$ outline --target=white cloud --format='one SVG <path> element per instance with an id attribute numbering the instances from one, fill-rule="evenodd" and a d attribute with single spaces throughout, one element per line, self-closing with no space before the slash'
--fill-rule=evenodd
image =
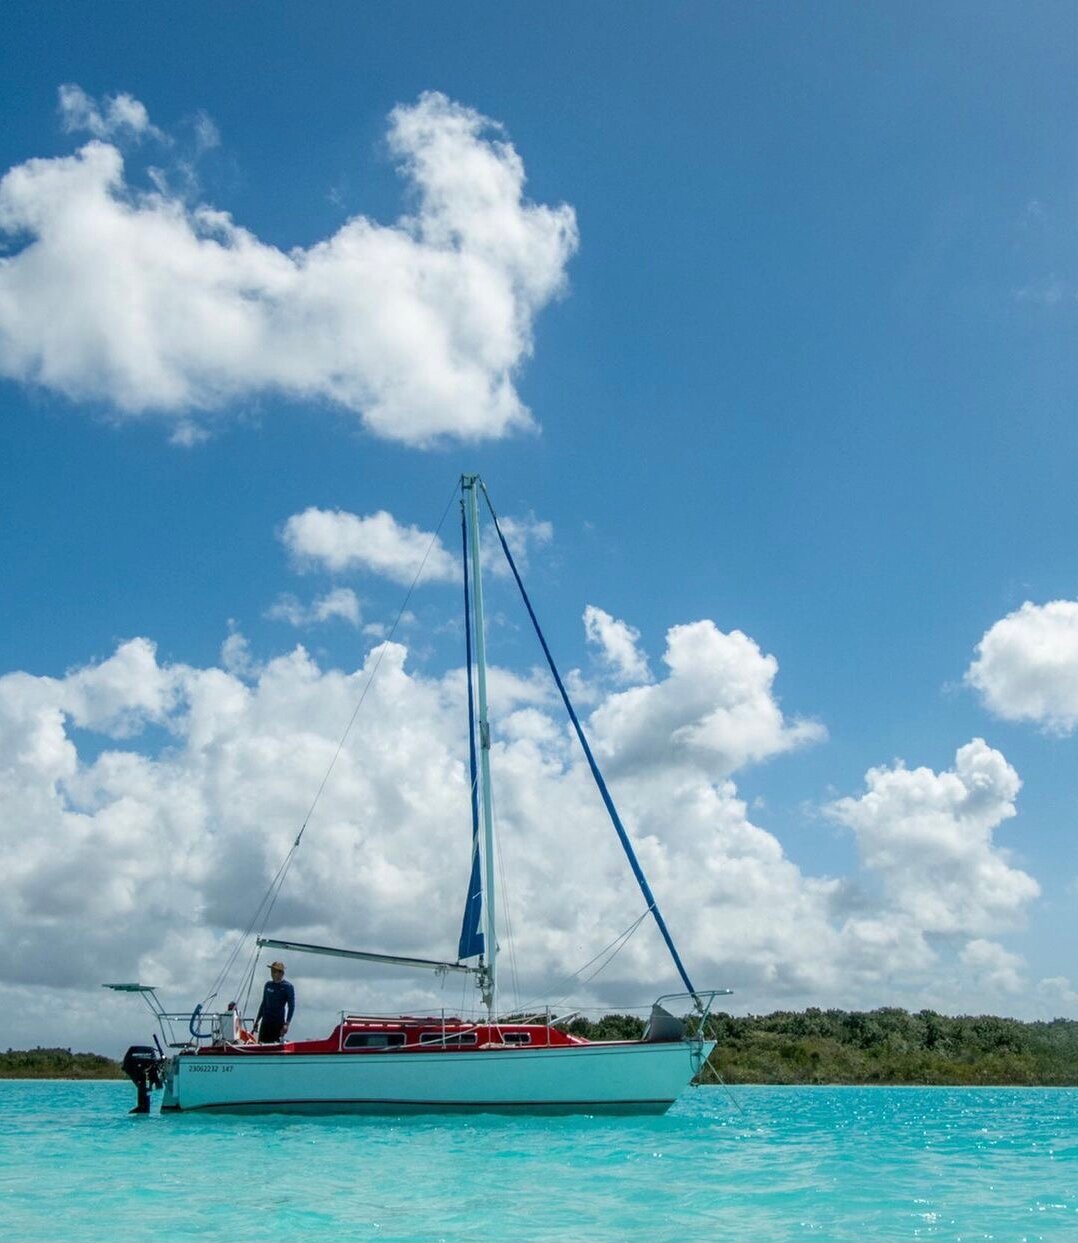
<path id="1" fill-rule="evenodd" d="M 180 419 L 174 423 L 169 439 L 169 443 L 184 448 L 191 448 L 205 442 L 210 439 L 210 432 L 203 426 L 189 419 Z"/>
<path id="2" fill-rule="evenodd" d="M 1008 951 L 999 943 L 982 939 L 975 939 L 968 942 L 961 952 L 960 958 L 964 967 L 973 974 L 974 979 L 989 991 L 1018 994 L 1028 986 L 1022 972 L 1026 964 L 1021 956 Z"/>
<path id="3" fill-rule="evenodd" d="M 1021 784 L 1017 774 L 1000 753 L 978 738 L 957 750 L 954 770 L 937 773 L 925 767 L 909 770 L 900 763 L 890 768 L 872 768 L 866 775 L 867 792 L 859 798 L 844 798 L 830 805 L 832 815 L 854 830 L 863 864 L 881 879 L 890 906 L 924 932 L 981 934 L 1016 925 L 1040 890 L 1034 878 L 1010 864 L 1008 853 L 993 843 L 993 830 L 1016 814 L 1014 802 Z"/>
<path id="4" fill-rule="evenodd" d="M 819 723 L 800 720 L 787 723 L 771 690 L 779 666 L 773 656 L 762 654 L 754 641 L 738 630 L 724 634 L 710 619 L 670 628 L 663 660 L 670 670 L 668 678 L 654 685 L 633 688 L 609 697 L 591 716 L 591 728 L 600 755 L 607 756 L 617 771 L 647 772 L 657 766 L 696 771 L 712 780 L 723 779 L 740 767 L 825 738 L 826 730 Z"/>
<path id="5" fill-rule="evenodd" d="M 550 544 L 553 538 L 553 525 L 548 521 L 536 519 L 534 515 L 530 514 L 520 518 L 504 515 L 498 515 L 498 522 L 517 569 L 523 575 L 528 569 L 531 555 Z M 481 550 L 481 560 L 484 574 L 507 580 L 513 576 L 493 523 L 488 521 L 483 525 L 480 538 Z"/>
<path id="6" fill-rule="evenodd" d="M 153 190 L 140 190 L 127 180 L 120 151 L 104 139 L 119 131 L 149 133 L 143 105 L 121 94 L 101 108 L 76 88 L 69 88 L 61 105 L 66 124 L 98 135 L 72 157 L 31 160 L 9 170 L 0 183 L 0 229 L 24 245 L 0 265 L 0 374 L 84 401 L 103 402 L 117 418 L 155 415 L 172 423 L 179 443 L 192 443 L 205 416 L 263 393 L 277 392 L 298 400 L 326 400 L 353 412 L 377 435 L 419 446 L 450 436 L 470 440 L 503 436 L 532 423 L 513 381 L 531 350 L 534 317 L 565 288 L 565 266 L 578 245 L 573 209 L 527 202 L 522 160 L 493 122 L 435 92 L 391 113 L 387 142 L 408 184 L 415 211 L 389 227 L 359 215 L 311 247 L 281 252 L 209 205 L 190 206 L 159 177 Z"/>
<path id="7" fill-rule="evenodd" d="M 282 594 L 266 612 L 267 618 L 285 621 L 296 627 L 307 627 L 334 619 L 341 619 L 358 628 L 360 621 L 360 609 L 358 597 L 350 588 L 336 588 L 316 598 L 308 605 L 304 605 L 291 593 Z"/>
<path id="8" fill-rule="evenodd" d="M 63 692 L 58 704 L 79 727 L 100 732 L 114 738 L 124 738 L 139 733 L 147 722 L 157 724 L 166 721 L 175 704 L 177 688 L 173 673 L 157 664 L 155 644 L 143 638 L 135 638 L 120 645 L 112 656 L 100 663 L 86 666 L 71 673 L 59 684 Z"/>
<path id="9" fill-rule="evenodd" d="M 249 642 L 243 634 L 233 628 L 226 640 L 221 644 L 220 655 L 221 664 L 225 671 L 239 678 L 251 677 L 256 671 L 256 665 L 251 655 Z M 230 618 L 229 626 L 234 628 L 235 624 Z"/>
<path id="10" fill-rule="evenodd" d="M 127 93 L 104 97 L 99 104 L 76 84 L 66 84 L 59 88 L 59 109 L 63 130 L 68 133 L 86 132 L 99 139 L 111 138 L 124 134 L 137 138 L 147 135 L 160 139 L 164 137 L 150 122 L 148 112 L 142 103 Z"/>
<path id="11" fill-rule="evenodd" d="M 289 517 L 283 527 L 281 539 L 299 567 L 317 566 L 333 573 L 361 570 L 380 575 L 403 584 L 411 584 L 422 566 L 422 581 L 454 581 L 460 574 L 457 560 L 447 551 L 439 538 L 412 525 L 404 526 L 385 510 L 363 517 L 344 511 L 311 508 Z"/>
<path id="12" fill-rule="evenodd" d="M 601 659 L 622 683 L 635 683 L 650 682 L 651 676 L 646 656 L 639 648 L 640 632 L 625 622 L 617 619 L 596 606 L 587 605 L 583 617 L 587 640 L 599 648 Z"/>
<path id="13" fill-rule="evenodd" d="M 1054 1017 L 1078 1010 L 1078 993 L 1071 981 L 1064 976 L 1042 978 L 1036 985 L 1038 998 L 1046 1008 L 1046 1013 Z"/>
<path id="14" fill-rule="evenodd" d="M 986 708 L 1003 719 L 1035 722 L 1051 733 L 1067 734 L 1078 728 L 1078 601 L 1056 600 L 1040 606 L 1027 601 L 1019 609 L 992 625 L 976 647 L 976 657 L 965 674 L 967 683 L 980 692 Z"/>
<path id="15" fill-rule="evenodd" d="M 538 520 L 532 514 L 520 519 L 503 515 L 498 518 L 499 525 L 519 570 L 526 570 L 530 553 L 535 549 L 548 545 L 553 537 L 553 526 L 549 521 Z M 483 544 L 484 561 L 497 575 L 506 576 L 511 573 L 506 562 L 492 526 Z"/>
<path id="16" fill-rule="evenodd" d="M 344 620 L 357 627 L 360 621 L 360 610 L 358 598 L 352 590 L 347 588 L 336 588 L 315 599 L 310 606 L 311 619 L 315 622 L 322 622 L 335 618 Z"/>
<path id="17" fill-rule="evenodd" d="M 130 1042 L 137 1011 L 100 1007 L 99 981 L 143 977 L 164 987 L 168 1004 L 189 1005 L 203 994 L 303 822 L 372 668 L 382 664 L 313 817 L 276 912 L 274 932 L 312 941 L 433 956 L 454 952 L 468 870 L 469 806 L 463 670 L 432 678 L 409 669 L 404 647 L 385 644 L 354 672 L 321 668 L 303 648 L 259 664 L 235 632 L 222 656 L 233 669 L 162 663 L 145 638 L 123 643 L 110 658 L 55 679 L 16 673 L 0 678 L 0 846 L 9 865 L 0 894 L 0 1004 L 6 1004 L 9 1042 L 57 1041 L 56 1015 L 70 1015 L 79 1039 L 114 1051 Z M 1033 991 L 1014 993 L 1021 963 L 984 938 L 1010 924 L 1037 888 L 1002 860 L 990 829 L 1012 810 L 1019 781 L 1001 756 L 978 743 L 962 749 L 953 774 L 873 770 L 865 797 L 848 802 L 869 882 L 878 876 L 883 894 L 869 908 L 857 895 L 861 879 L 808 876 L 750 816 L 731 779 L 713 774 L 809 740 L 785 723 L 770 694 L 775 663 L 747 639 L 698 622 L 668 635 L 667 675 L 644 712 L 654 755 L 645 771 L 621 762 L 640 740 L 633 730 L 604 734 L 613 793 L 684 957 L 700 986 L 730 985 L 747 1007 L 799 1004 L 983 1006 L 988 981 L 1012 1005 L 1034 1003 Z M 639 915 L 643 905 L 547 679 L 494 667 L 491 676 L 496 812 L 521 998 L 571 996 L 588 1005 L 643 1003 L 676 983 L 656 930 L 647 922 L 603 974 L 584 989 L 564 980 Z M 297 960 L 289 966 L 300 987 L 300 1034 L 320 1033 L 341 1006 L 462 1006 L 473 998 L 375 968 L 350 970 L 330 961 Z M 734 748 L 724 727 L 701 727 L 718 711 L 745 722 L 753 741 Z M 1046 981 L 1035 1005 L 1065 1006 L 1069 983 Z M 945 887 L 952 919 L 915 895 Z M 136 731 L 149 725 L 168 732 L 169 745 L 155 748 Z M 941 926 L 963 933 L 962 947 L 938 944 Z M 608 694 L 592 717 L 602 719 L 624 696 Z M 690 686 L 700 688 L 687 711 L 671 707 Z M 69 729 L 103 731 L 105 747 Z M 918 832 L 935 866 L 923 865 Z M 963 879 L 955 856 L 974 874 Z M 516 997 L 507 973 L 507 1005 Z"/>
<path id="18" fill-rule="evenodd" d="M 455 582 L 461 577 L 459 553 L 451 553 L 436 534 L 400 523 L 385 509 L 362 517 L 346 511 L 309 508 L 286 519 L 280 537 L 298 569 L 318 568 L 333 574 L 359 571 L 376 574 L 409 586 L 422 568 L 419 582 Z M 530 517 L 523 519 L 504 517 L 499 520 L 519 569 L 526 568 L 530 551 L 549 543 L 553 534 L 552 524 Z M 511 573 L 490 527 L 482 543 L 484 568 L 502 578 Z"/>
<path id="19" fill-rule="evenodd" d="M 203 110 L 199 110 L 194 120 L 196 151 L 200 154 L 219 146 L 221 141 L 220 131 L 211 117 Z"/>
<path id="20" fill-rule="evenodd" d="M 389 624 L 382 622 L 370 622 L 363 625 L 362 633 L 370 637 L 382 639 L 389 637 L 392 628 Z M 400 615 L 396 625 L 397 630 L 415 625 L 417 621 L 416 615 L 410 610 L 404 610 Z"/>

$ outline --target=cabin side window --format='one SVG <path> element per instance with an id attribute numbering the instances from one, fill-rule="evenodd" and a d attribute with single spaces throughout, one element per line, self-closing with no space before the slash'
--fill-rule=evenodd
<path id="1" fill-rule="evenodd" d="M 449 1032 L 444 1034 L 440 1031 L 425 1031 L 420 1034 L 420 1043 L 424 1045 L 454 1046 L 471 1045 L 477 1045 L 477 1036 L 475 1032 Z"/>
<path id="2" fill-rule="evenodd" d="M 343 1046 L 347 1049 L 399 1047 L 405 1043 L 404 1032 L 385 1032 L 373 1033 L 365 1032 L 363 1033 L 350 1033 L 346 1038 Z"/>
<path id="3" fill-rule="evenodd" d="M 531 1043 L 531 1036 L 530 1032 L 512 1031 L 507 1032 L 502 1032 L 502 1042 L 506 1045 L 527 1045 Z"/>

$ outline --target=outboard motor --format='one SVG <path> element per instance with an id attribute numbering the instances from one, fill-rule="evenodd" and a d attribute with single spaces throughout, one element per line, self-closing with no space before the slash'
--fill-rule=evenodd
<path id="1" fill-rule="evenodd" d="M 150 1092 L 163 1086 L 160 1072 L 163 1062 L 156 1049 L 148 1046 L 131 1046 L 126 1053 L 121 1064 L 122 1070 L 135 1084 L 137 1091 L 137 1105 L 130 1112 L 134 1114 L 150 1113 Z"/>

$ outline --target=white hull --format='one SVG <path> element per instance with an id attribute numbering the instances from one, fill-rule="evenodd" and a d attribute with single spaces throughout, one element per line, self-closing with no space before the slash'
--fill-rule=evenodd
<path id="1" fill-rule="evenodd" d="M 243 1112 L 336 1113 L 421 1113 L 446 1111 L 549 1113 L 665 1113 L 712 1050 L 712 1043 L 678 1041 L 667 1043 L 598 1043 L 568 1047 L 420 1053 L 196 1055 L 182 1052 L 168 1063 L 162 1110 L 225 1110 Z"/>

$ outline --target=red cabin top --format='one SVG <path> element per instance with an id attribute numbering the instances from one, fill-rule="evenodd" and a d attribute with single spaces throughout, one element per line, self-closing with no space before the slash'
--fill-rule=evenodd
<path id="1" fill-rule="evenodd" d="M 519 1049 L 529 1047 L 575 1046 L 590 1042 L 543 1023 L 510 1023 L 473 1022 L 457 1017 L 421 1017 L 377 1018 L 347 1014 L 329 1036 L 323 1039 L 296 1041 L 274 1044 L 242 1043 L 210 1046 L 200 1050 L 201 1054 L 279 1055 L 284 1054 L 375 1054 L 391 1050 L 397 1052 L 466 1052 Z"/>

